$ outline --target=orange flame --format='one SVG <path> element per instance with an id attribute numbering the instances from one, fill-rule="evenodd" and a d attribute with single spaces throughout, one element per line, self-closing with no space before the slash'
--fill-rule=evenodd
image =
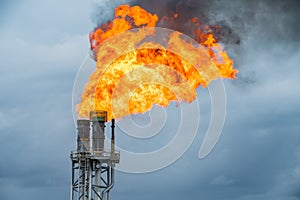
<path id="1" fill-rule="evenodd" d="M 79 117 L 88 117 L 91 110 L 106 110 L 108 113 L 108 119 L 115 118 L 120 118 L 133 113 L 143 113 L 150 109 L 154 103 L 163 106 L 167 106 L 172 101 L 182 101 L 191 102 L 196 99 L 196 89 L 201 85 L 205 88 L 211 81 L 220 77 L 234 79 L 237 72 L 233 67 L 233 61 L 229 57 L 220 44 L 218 44 L 213 34 L 208 31 L 205 33 L 201 32 L 199 21 L 195 17 L 190 21 L 197 27 L 193 31 L 195 38 L 202 46 L 201 48 L 197 47 L 193 44 L 182 39 L 183 34 L 176 32 L 172 32 L 165 41 L 166 45 L 164 46 L 158 42 L 149 41 L 144 39 L 156 33 L 156 28 L 145 30 L 146 27 L 155 27 L 159 19 L 157 15 L 149 13 L 145 10 L 137 6 L 122 5 L 115 9 L 115 20 L 103 25 L 90 34 L 91 49 L 94 50 L 97 63 L 97 68 L 90 77 L 89 81 L 84 90 L 80 104 L 76 105 Z M 127 31 L 134 28 L 142 28 L 132 31 Z M 176 14 L 172 17 L 177 18 L 179 14 Z"/>
<path id="2" fill-rule="evenodd" d="M 128 5 L 122 5 L 115 9 L 115 18 L 113 21 L 103 25 L 90 34 L 90 38 L 91 48 L 92 50 L 100 44 L 105 40 L 119 33 L 121 33 L 130 29 L 140 27 L 154 27 L 156 24 L 158 20 L 158 16 L 157 15 L 153 15 L 149 13 L 145 10 L 137 6 L 131 7 Z"/>

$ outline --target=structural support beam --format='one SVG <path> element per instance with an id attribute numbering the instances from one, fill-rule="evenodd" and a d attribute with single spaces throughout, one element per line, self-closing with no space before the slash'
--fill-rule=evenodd
<path id="1" fill-rule="evenodd" d="M 78 120 L 77 124 L 78 134 L 77 151 L 72 151 L 70 157 L 71 157 L 72 165 L 71 183 L 70 200 L 110 200 L 110 191 L 114 185 L 114 168 L 115 164 L 119 163 L 120 157 L 119 152 L 115 150 L 114 145 L 115 137 L 114 132 L 115 122 L 113 119 L 112 123 L 111 148 L 107 151 L 104 147 L 104 141 L 105 137 L 104 130 L 106 119 L 106 111 L 99 111 L 97 112 L 91 113 L 92 127 L 93 127 L 92 132 L 93 132 L 92 139 L 92 146 L 90 143 L 90 120 Z"/>

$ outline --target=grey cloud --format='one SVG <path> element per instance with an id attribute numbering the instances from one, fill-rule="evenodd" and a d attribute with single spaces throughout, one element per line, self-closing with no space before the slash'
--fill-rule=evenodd
<path id="1" fill-rule="evenodd" d="M 101 24 L 113 19 L 114 13 L 116 7 L 122 4 L 128 4 L 133 1 L 131 0 L 118 0 L 114 1 L 106 0 L 95 0 L 92 5 L 94 7 L 92 15 L 92 20 L 97 26 L 101 25 Z"/>
<path id="2" fill-rule="evenodd" d="M 272 22 L 273 11 L 269 12 L 274 6 L 262 3 L 255 6 L 255 2 L 249 6 L 245 2 L 236 4 L 245 6 L 240 9 L 248 9 L 255 14 L 257 6 L 259 11 L 256 16 L 258 20 L 263 14 L 265 19 L 263 23 L 252 21 L 248 24 L 245 16 L 244 39 L 235 56 L 242 56 L 239 61 L 240 73 L 250 80 L 254 79 L 251 84 L 246 87 L 236 81 L 226 81 L 226 85 L 228 101 L 228 108 L 227 119 L 221 139 L 209 157 L 200 161 L 195 158 L 201 141 L 200 135 L 190 150 L 178 161 L 167 170 L 158 172 L 158 176 L 152 175 L 142 176 L 143 182 L 142 186 L 135 186 L 139 189 L 151 187 L 147 184 L 159 179 L 163 188 L 156 187 L 158 194 L 163 196 L 165 192 L 165 186 L 173 188 L 172 197 L 180 199 L 183 192 L 190 199 L 197 199 L 201 198 L 212 199 L 284 199 L 292 200 L 299 199 L 298 190 L 299 183 L 298 179 L 294 174 L 294 170 L 300 165 L 299 154 L 299 122 L 300 116 L 298 107 L 300 99 L 298 86 L 300 80 L 298 67 L 299 59 L 299 49 L 297 52 L 297 42 L 285 37 L 281 31 L 282 27 L 289 28 L 289 23 L 285 23 L 296 13 L 282 13 L 278 5 L 273 8 L 279 12 L 274 25 L 267 26 L 263 29 L 264 23 Z M 231 184 L 220 186 L 211 184 L 216 177 L 227 177 Z M 166 177 L 176 177 L 174 182 L 169 183 Z M 150 195 L 152 192 L 142 190 L 144 194 Z M 260 13 L 262 8 L 268 9 L 265 13 Z M 259 37 L 261 31 L 265 31 L 261 37 Z M 232 4 L 228 3 L 227 11 Z M 121 175 L 126 179 L 130 176 Z M 177 194 L 174 190 L 181 191 Z M 120 192 L 119 197 L 124 193 Z M 208 115 L 202 116 L 203 119 Z M 183 184 L 185 187 L 180 188 Z"/>
<path id="3" fill-rule="evenodd" d="M 1 134 L 0 146 L 2 154 L 0 165 L 0 185 L 1 199 L 38 199 L 45 193 L 54 193 L 43 199 L 68 198 L 69 162 L 68 152 L 73 148 L 73 140 L 75 140 L 75 130 L 72 117 L 71 96 L 72 86 L 76 71 L 88 48 L 84 42 L 87 34 L 82 36 L 75 34 L 65 38 L 65 41 L 57 41 L 51 45 L 46 42 L 32 41 L 28 34 L 34 35 L 34 30 L 22 32 L 22 26 L 11 27 L 1 31 L 1 40 L 0 87 L 1 92 L 0 105 L 0 126 Z M 12 29 L 22 35 L 11 34 Z M 11 24 L 18 24 L 22 19 L 17 23 L 11 20 Z M 50 29 L 56 28 L 48 24 Z M 48 41 L 46 36 L 42 41 Z"/>
<path id="4" fill-rule="evenodd" d="M 209 184 L 212 185 L 217 186 L 221 186 L 230 185 L 234 183 L 234 181 L 226 178 L 225 176 L 219 176 L 214 178 L 213 178 Z"/>
<path id="5" fill-rule="evenodd" d="M 197 158 L 199 148 L 208 125 L 210 115 L 209 110 L 210 106 L 208 92 L 204 89 L 199 89 L 201 120 L 199 134 L 191 147 L 182 158 L 169 167 L 154 173 L 139 175 L 117 173 L 116 185 L 112 193 L 112 199 L 152 199 L 156 198 L 169 199 L 187 199 L 258 200 L 299 200 L 299 179 L 300 155 L 299 141 L 300 97 L 298 87 L 300 83 L 299 70 L 298 23 L 297 1 L 215 1 L 209 5 L 211 15 L 215 15 L 215 21 L 225 21 L 242 38 L 240 46 L 225 45 L 237 61 L 241 76 L 248 80 L 256 80 L 247 85 L 238 80 L 231 81 L 225 80 L 228 102 L 226 123 L 221 137 L 215 148 L 208 157 L 203 160 Z M 76 72 L 88 49 L 86 36 L 80 36 L 82 32 L 86 33 L 86 25 L 75 34 L 71 24 L 61 31 L 71 35 L 65 40 L 52 39 L 53 45 L 49 46 L 40 41 L 52 38 L 51 34 L 35 43 L 29 35 L 34 36 L 34 30 L 27 29 L 24 38 L 17 34 L 8 34 L 2 38 L 1 54 L 0 83 L 1 96 L 0 101 L 0 150 L 2 154 L 0 165 L 0 191 L 2 200 L 27 199 L 69 199 L 70 170 L 69 151 L 74 148 L 76 139 L 72 116 L 71 93 Z M 170 134 L 163 138 L 167 140 L 172 137 L 172 122 L 166 130 Z M 24 27 L 9 27 L 6 32 L 14 32 Z M 152 149 L 164 143 L 159 144 L 147 144 L 147 148 Z M 80 19 L 80 6 L 74 5 L 77 11 L 76 16 Z M 53 21 L 49 29 L 55 29 L 57 25 Z M 116 141 L 125 145 L 130 140 Z M 62 4 L 63 10 L 70 9 L 66 4 Z M 55 19 L 65 18 L 61 13 Z M 108 10 L 118 4 L 113 3 Z M 102 20 L 109 19 L 107 14 Z M 58 24 L 59 28 L 65 21 Z M 73 13 L 67 21 L 72 19 Z M 23 22 L 20 20 L 15 26 Z M 26 24 L 31 19 L 26 19 Z"/>

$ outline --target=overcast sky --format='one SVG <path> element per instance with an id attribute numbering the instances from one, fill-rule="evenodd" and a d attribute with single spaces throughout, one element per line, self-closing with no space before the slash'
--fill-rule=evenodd
<path id="1" fill-rule="evenodd" d="M 198 160 L 198 151 L 209 122 L 210 114 L 209 95 L 207 89 L 199 89 L 201 120 L 197 138 L 183 157 L 169 167 L 152 173 L 136 175 L 117 172 L 116 185 L 112 192 L 112 199 L 136 200 L 165 199 L 177 200 L 181 199 L 234 200 L 300 200 L 300 67 L 300 48 L 299 5 L 298 1 L 257 1 L 222 0 L 205 2 L 209 10 L 205 12 L 211 21 L 224 21 L 241 40 L 239 45 L 227 44 L 226 48 L 240 72 L 235 81 L 225 80 L 227 99 L 227 114 L 225 126 L 221 138 L 209 156 L 202 160 Z M 113 3 L 108 0 L 89 1 L 27 0 L 0 1 L 0 137 L 0 200 L 31 199 L 60 200 L 69 199 L 70 175 L 71 171 L 69 155 L 71 149 L 75 149 L 76 131 L 72 114 L 72 90 L 75 77 L 81 63 L 88 53 L 89 46 L 88 34 L 98 24 L 110 18 L 114 8 L 120 1 Z M 118 142 L 122 145 L 134 145 L 134 141 Z M 167 109 L 170 113 L 178 108 L 174 106 Z M 137 120 L 143 121 L 144 116 L 138 116 Z M 173 121 L 174 126 L 178 123 L 174 117 Z"/>

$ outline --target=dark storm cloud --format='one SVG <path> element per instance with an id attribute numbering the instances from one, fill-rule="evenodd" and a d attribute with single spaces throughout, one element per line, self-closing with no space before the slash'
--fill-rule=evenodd
<path id="1" fill-rule="evenodd" d="M 30 199 L 34 199 L 34 193 L 39 194 L 44 188 L 63 187 L 68 184 L 68 170 L 64 167 L 69 165 L 68 156 L 69 150 L 72 149 L 72 143 L 69 142 L 74 134 L 64 134 L 74 132 L 73 128 L 74 126 L 71 117 L 70 99 L 69 96 L 72 89 L 72 85 L 64 80 L 75 76 L 69 70 L 69 75 L 64 77 L 49 73 L 46 79 L 40 80 L 35 78 L 27 80 L 25 78 L 26 86 L 20 86 L 22 82 L 20 78 L 16 83 L 12 76 L 6 75 L 15 82 L 8 87 L 1 85 L 1 92 L 7 99 L 1 99 L 0 112 L 0 124 L 1 138 L 0 142 L 1 150 L 4 154 L 0 163 L 0 190 L 5 199 L 17 199 L 21 198 Z M 18 195 L 14 194 L 12 189 L 19 191 Z M 43 76 L 42 72 L 37 74 Z M 51 199 L 52 197 L 44 197 Z"/>
<path id="2" fill-rule="evenodd" d="M 225 81 L 228 101 L 226 122 L 223 133 L 216 147 L 206 159 L 198 160 L 197 155 L 210 118 L 209 112 L 201 112 L 201 123 L 197 139 L 181 159 L 169 167 L 154 173 L 136 175 L 121 173 L 116 174 L 116 185 L 112 192 L 112 199 L 187 199 L 196 200 L 200 199 L 217 200 L 300 200 L 300 147 L 299 143 L 300 117 L 299 103 L 300 99 L 299 87 L 300 83 L 299 16 L 299 1 L 257 1 L 224 0 L 220 1 L 147 1 L 136 1 L 132 4 L 140 4 L 152 11 L 163 15 L 167 8 L 190 10 L 186 15 L 186 19 L 196 14 L 204 22 L 213 25 L 221 25 L 223 29 L 225 48 L 234 59 L 240 71 L 235 81 Z M 79 10 L 69 16 L 70 20 L 64 21 L 71 2 L 61 5 L 62 11 L 58 16 L 42 16 L 40 20 L 50 30 L 69 22 L 70 32 L 64 32 L 55 37 L 63 38 L 51 45 L 32 41 L 36 34 L 36 29 L 28 28 L 29 21 L 36 26 L 36 21 L 32 19 L 23 20 L 33 5 L 24 8 L 23 14 L 18 10 L 19 23 L 8 31 L 9 36 L 1 40 L 0 53 L 1 57 L 0 70 L 0 132 L 1 136 L 0 145 L 1 156 L 0 167 L 0 200 L 33 199 L 69 199 L 70 171 L 69 151 L 74 149 L 76 138 L 71 109 L 72 86 L 77 69 L 88 48 L 88 36 L 73 37 L 75 25 L 87 33 L 86 24 L 73 19 L 81 18 L 81 6 L 73 5 Z M 92 15 L 97 25 L 111 19 L 114 7 L 127 1 L 100 0 Z M 202 111 L 209 107 L 209 96 L 206 90 L 201 89 L 199 95 Z M 53 40 L 51 31 L 38 42 Z M 239 46 L 234 42 L 237 37 L 241 40 Z M 32 11 L 39 10 L 39 6 Z M 50 13 L 55 12 L 48 8 Z"/>
<path id="3" fill-rule="evenodd" d="M 293 55 L 299 48 L 300 25 L 298 22 L 300 15 L 298 11 L 300 7 L 299 1 L 289 0 L 291 1 L 236 1 L 238 0 L 228 1 L 221 0 L 217 1 L 213 1 L 210 11 L 211 18 L 217 21 L 225 21 L 235 32 L 239 37 L 242 45 L 235 45 L 225 44 L 225 48 L 229 53 L 229 55 L 235 60 L 235 66 L 241 71 L 238 75 L 239 79 L 235 82 L 242 86 L 255 83 L 261 77 L 259 76 L 260 68 L 264 71 L 263 62 L 257 63 L 257 66 L 250 65 L 254 59 L 263 59 L 261 60 L 271 59 L 270 61 L 286 59 L 291 55 Z M 265 55 L 265 57 L 251 57 L 248 51 L 250 48 L 260 52 L 261 55 Z M 283 65 L 274 64 L 273 68 L 277 69 Z"/>
<path id="4" fill-rule="evenodd" d="M 227 88 L 228 106 L 227 119 L 221 139 L 209 157 L 200 161 L 195 159 L 201 139 L 197 140 L 190 150 L 174 165 L 156 174 L 144 175 L 140 178 L 132 176 L 133 185 L 137 191 L 141 190 L 145 194 L 151 194 L 151 189 L 147 190 L 153 182 L 160 181 L 160 189 L 156 186 L 156 196 L 167 196 L 172 199 L 180 199 L 182 194 L 190 199 L 218 199 L 231 200 L 274 199 L 279 200 L 283 199 L 294 200 L 299 199 L 299 183 L 300 149 L 299 145 L 300 137 L 298 132 L 300 116 L 299 104 L 300 100 L 299 89 L 300 72 L 298 66 L 300 61 L 299 38 L 299 5 L 298 1 L 210 1 L 208 16 L 210 23 L 225 22 L 241 39 L 240 46 L 226 44 L 226 49 L 236 62 L 239 69 L 238 79 L 232 82 L 226 81 Z M 138 1 L 142 5 L 149 5 L 149 9 L 156 10 L 160 13 L 172 2 L 178 3 L 180 1 L 171 1 L 163 2 L 159 5 L 145 1 Z M 123 194 L 132 195 L 126 192 L 131 188 L 123 189 L 121 185 L 121 191 L 115 194 L 120 198 Z M 129 179 L 130 175 L 120 175 L 122 179 Z M 137 194 L 132 197 L 137 198 L 144 195 Z M 173 182 L 169 182 L 169 177 L 174 177 Z M 134 185 L 134 181 L 141 184 Z M 171 192 L 167 190 L 173 188 Z"/>
<path id="5" fill-rule="evenodd" d="M 300 137 L 298 133 L 300 126 L 297 122 L 300 118 L 300 110 L 296 106 L 300 100 L 300 94 L 294 94 L 300 79 L 295 76 L 288 80 L 280 79 L 277 85 L 273 81 L 261 83 L 259 87 L 253 87 L 245 91 L 238 87 L 231 85 L 227 81 L 228 107 L 227 118 L 223 134 L 217 146 L 209 156 L 203 160 L 198 160 L 197 155 L 201 141 L 201 137 L 197 139 L 191 149 L 178 161 L 173 165 L 161 171 L 145 175 L 136 176 L 120 174 L 119 183 L 126 180 L 131 182 L 128 186 L 120 184 L 116 192 L 117 197 L 126 196 L 131 196 L 136 199 L 144 194 L 151 195 L 154 189 L 157 196 L 168 196 L 173 199 L 180 199 L 184 197 L 191 199 L 223 199 L 227 200 L 254 199 L 274 199 L 278 200 L 283 199 L 291 200 L 298 199 L 295 193 L 299 185 L 300 149 L 299 145 Z M 136 194 L 125 193 L 135 187 Z M 293 65 L 296 60 L 291 59 L 289 64 Z M 206 131 L 200 126 L 200 134 Z M 208 118 L 206 114 L 201 118 Z M 155 187 L 156 183 L 160 186 Z"/>
<path id="6" fill-rule="evenodd" d="M 0 151 L 2 152 L 0 164 L 0 200 L 25 199 L 68 199 L 69 186 L 69 153 L 73 146 L 75 138 L 75 129 L 72 117 L 71 97 L 73 82 L 77 69 L 85 55 L 87 47 L 87 35 L 79 35 L 87 24 L 88 16 L 83 25 L 77 20 L 75 29 L 58 28 L 59 24 L 55 22 L 57 17 L 64 24 L 70 24 L 66 17 L 59 16 L 59 11 L 63 11 L 64 16 L 66 7 L 60 2 L 44 2 L 28 1 L 14 5 L 5 12 L 10 19 L 5 21 L 5 26 L 1 27 L 0 38 L 1 43 L 0 50 L 1 59 L 0 66 L 0 89 L 1 93 L 0 104 Z M 84 18 L 85 5 L 76 7 L 81 11 L 81 18 Z M 44 28 L 36 32 L 41 27 L 39 22 L 43 22 Z M 45 14 L 48 12 L 57 14 L 55 16 Z M 72 17 L 72 21 L 78 16 L 76 11 L 76 15 Z M 78 34 L 76 28 L 81 29 Z M 53 32 L 57 33 L 49 38 Z M 43 10 L 43 15 L 38 15 Z M 59 42 L 54 38 L 59 37 Z"/>
<path id="7" fill-rule="evenodd" d="M 300 25 L 299 21 L 300 15 L 299 11 L 300 7 L 300 2 L 296 0 L 282 1 L 278 0 L 272 1 L 264 1 L 254 0 L 256 1 L 236 0 L 229 1 L 223 0 L 215 0 L 211 1 L 203 0 L 172 0 L 155 2 L 144 0 L 133 1 L 132 5 L 140 5 L 153 13 L 155 13 L 159 16 L 171 16 L 175 13 L 179 13 L 179 20 L 172 24 L 165 23 L 160 25 L 168 28 L 172 28 L 190 34 L 190 26 L 189 22 L 192 17 L 198 17 L 200 22 L 204 25 L 220 26 L 221 30 L 215 32 L 217 39 L 225 45 L 226 50 L 232 53 L 238 67 L 243 65 L 242 55 L 243 49 L 242 45 L 237 45 L 251 37 L 260 42 L 261 44 L 259 48 L 280 44 L 284 45 L 287 51 L 299 48 L 300 34 Z M 245 83 L 254 81 L 248 76 L 242 74 Z"/>

